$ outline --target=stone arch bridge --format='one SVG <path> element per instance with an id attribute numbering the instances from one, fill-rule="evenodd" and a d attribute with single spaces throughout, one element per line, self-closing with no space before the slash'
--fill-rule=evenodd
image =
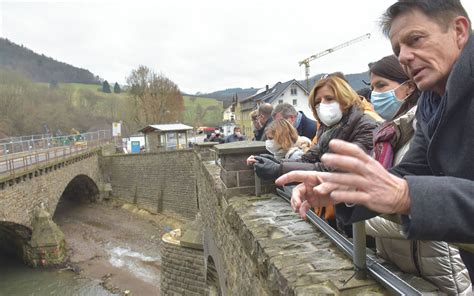
<path id="1" fill-rule="evenodd" d="M 77 154 L 55 159 L 13 175 L 0 176 L 0 235 L 0 246 L 9 251 L 15 253 L 28 264 L 34 266 L 62 263 L 65 255 L 64 235 L 54 223 L 51 218 L 54 214 L 59 201 L 63 197 L 73 196 L 79 192 L 84 196 L 94 199 L 98 197 L 104 186 L 100 170 L 99 159 L 102 149 L 97 148 L 87 150 Z"/>

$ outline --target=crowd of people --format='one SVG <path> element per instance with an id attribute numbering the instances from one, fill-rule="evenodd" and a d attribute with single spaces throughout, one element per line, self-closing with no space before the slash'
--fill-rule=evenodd
<path id="1" fill-rule="evenodd" d="M 418 275 L 433 283 L 443 292 L 449 294 L 472 295 L 472 280 L 474 273 L 474 238 L 474 193 L 474 131 L 474 43 L 470 19 L 459 0 L 399 0 L 388 8 L 382 17 L 381 28 L 392 44 L 393 54 L 369 64 L 370 89 L 354 90 L 340 72 L 322 78 L 313 86 L 308 102 L 316 122 L 288 103 L 273 106 L 263 102 L 251 114 L 254 133 L 253 140 L 264 141 L 269 154 L 253 155 L 247 159 L 247 164 L 254 167 L 256 174 L 263 179 L 275 179 L 278 186 L 299 183 L 292 190 L 291 207 L 304 219 L 308 210 L 312 209 L 332 226 L 349 234 L 346 225 L 366 219 L 366 233 L 375 239 L 375 247 L 379 256 L 399 267 L 402 271 Z M 398 215 L 400 223 L 394 223 L 383 214 Z"/>

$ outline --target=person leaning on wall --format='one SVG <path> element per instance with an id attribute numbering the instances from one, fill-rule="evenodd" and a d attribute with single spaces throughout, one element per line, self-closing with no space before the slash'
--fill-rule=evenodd
<path id="1" fill-rule="evenodd" d="M 408 240 L 403 236 L 402 226 L 380 216 L 378 216 L 366 221 L 366 234 L 374 237 L 376 242 L 377 255 L 394 264 L 404 272 L 415 274 L 420 276 L 436 285 L 442 292 L 450 295 L 459 294 L 464 295 L 470 292 L 472 287 L 467 270 L 463 264 L 457 248 L 442 241 Z M 386 120 L 382 126 L 378 128 L 374 134 L 374 158 L 382 164 L 384 168 L 389 169 L 400 162 L 408 149 L 414 133 L 415 114 L 420 93 L 415 84 L 407 75 L 394 55 L 385 57 L 374 63 L 369 64 L 370 82 L 375 110 Z"/>
<path id="2" fill-rule="evenodd" d="M 337 168 L 347 173 L 292 172 L 276 181 L 280 185 L 289 182 L 304 182 L 293 190 L 292 207 L 302 215 L 307 205 L 318 205 L 336 204 L 336 214 L 347 223 L 368 219 L 380 213 L 400 215 L 404 233 L 408 239 L 444 241 L 459 243 L 474 243 L 474 124 L 474 41 L 470 20 L 459 0 L 400 0 L 387 9 L 382 20 L 382 30 L 390 40 L 394 53 L 408 75 L 422 92 L 418 102 L 416 130 L 409 149 L 400 163 L 388 171 L 377 161 L 369 156 L 357 146 L 343 141 L 334 141 L 330 143 L 331 152 L 322 157 L 323 164 Z M 469 272 L 471 281 L 474 277 L 474 249 L 472 245 L 460 245 L 461 257 Z"/>
<path id="3" fill-rule="evenodd" d="M 260 178 L 268 180 L 274 179 L 287 172 L 297 170 L 304 170 L 325 172 L 330 171 L 335 171 L 333 167 L 324 165 L 321 161 L 321 156 L 330 150 L 328 144 L 331 139 L 342 139 L 353 143 L 368 153 L 372 150 L 373 138 L 373 131 L 378 125 L 375 119 L 370 115 L 364 112 L 364 108 L 363 103 L 360 98 L 347 82 L 335 75 L 331 75 L 326 78 L 319 80 L 315 85 L 309 97 L 309 103 L 315 118 L 321 123 L 315 138 L 314 143 L 306 153 L 297 161 L 281 161 L 276 162 L 271 159 L 262 158 L 259 163 L 254 164 L 255 172 Z M 332 226 L 336 227 L 336 223 L 334 214 L 334 210 L 331 205 L 326 208 L 318 207 L 317 213 L 326 220 Z"/>
<path id="4" fill-rule="evenodd" d="M 317 125 L 315 121 L 309 118 L 301 111 L 298 112 L 291 104 L 287 103 L 281 103 L 274 108 L 272 112 L 272 116 L 273 120 L 284 119 L 288 120 L 296 129 L 298 133 L 298 135 L 306 137 L 312 139 L 316 136 Z"/>

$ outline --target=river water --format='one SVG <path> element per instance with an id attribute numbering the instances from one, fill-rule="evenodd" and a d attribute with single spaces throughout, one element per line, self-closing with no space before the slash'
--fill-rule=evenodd
<path id="1" fill-rule="evenodd" d="M 65 234 L 68 251 L 68 268 L 52 269 L 34 269 L 26 266 L 17 259 L 0 253 L 0 295 L 123 295 L 127 293 L 134 295 L 159 295 L 161 263 L 160 252 L 161 236 L 168 230 L 180 227 L 182 222 L 165 216 L 153 215 L 129 205 L 125 205 L 115 202 L 99 202 L 95 203 L 62 201 L 52 219 L 58 224 Z"/>
<path id="2" fill-rule="evenodd" d="M 54 270 L 34 269 L 26 266 L 17 259 L 0 253 L 0 295 L 62 295 L 66 296 L 71 295 L 95 295 L 99 296 L 116 295 L 103 288 L 98 280 L 93 280 L 82 277 L 69 270 Z"/>

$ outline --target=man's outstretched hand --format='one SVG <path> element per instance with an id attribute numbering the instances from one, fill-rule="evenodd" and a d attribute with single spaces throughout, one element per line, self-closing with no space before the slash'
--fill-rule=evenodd
<path id="1" fill-rule="evenodd" d="M 380 163 L 373 159 L 361 149 L 357 145 L 339 140 L 332 140 L 329 145 L 332 153 L 327 153 L 322 156 L 322 161 L 326 166 L 338 169 L 345 173 L 335 173 L 300 171 L 294 171 L 282 176 L 275 181 L 278 186 L 293 182 L 303 182 L 293 190 L 292 199 L 292 208 L 299 213 L 302 217 L 306 216 L 304 212 L 311 206 L 316 207 L 344 202 L 350 204 L 359 204 L 377 212 L 391 214 L 395 213 L 402 214 L 408 214 L 410 210 L 410 200 L 407 182 L 403 179 L 390 174 Z"/>

